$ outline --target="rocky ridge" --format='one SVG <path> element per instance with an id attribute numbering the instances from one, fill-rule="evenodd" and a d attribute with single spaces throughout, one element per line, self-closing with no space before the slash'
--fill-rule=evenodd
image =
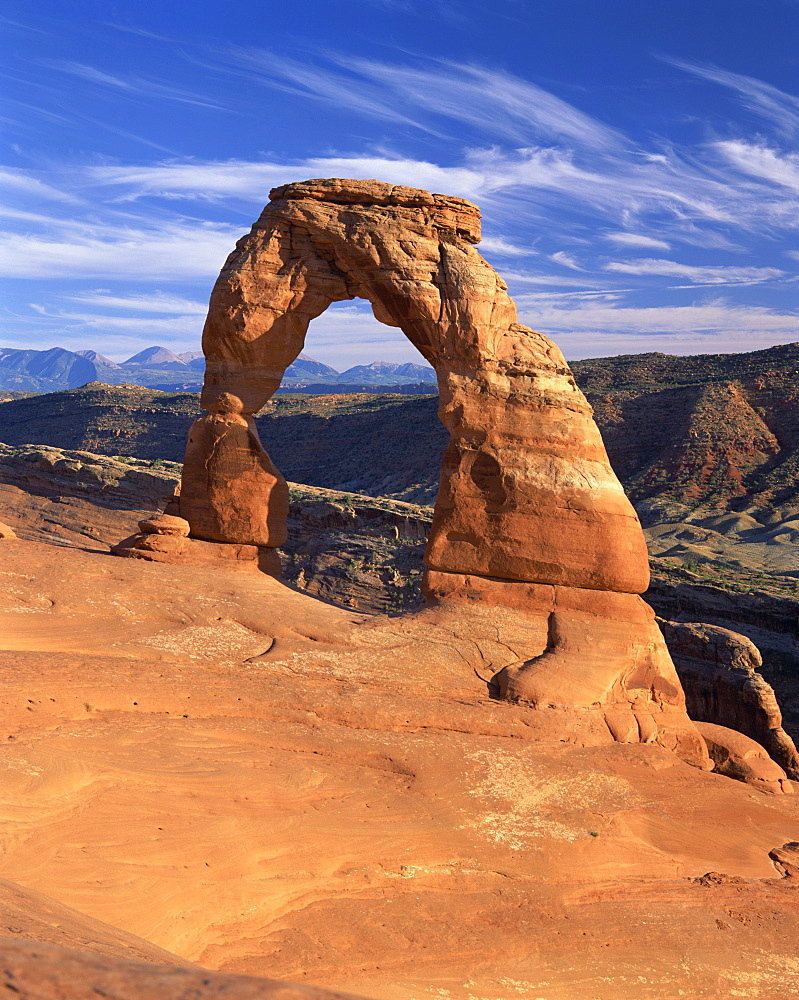
<path id="1" fill-rule="evenodd" d="M 647 525 L 702 518 L 731 512 L 760 520 L 773 510 L 799 509 L 798 476 L 799 404 L 796 388 L 799 348 L 790 344 L 745 354 L 683 357 L 644 355 L 573 362 L 574 377 L 593 407 L 612 465 Z M 259 430 L 278 466 L 293 480 L 319 486 L 425 502 L 434 500 L 446 434 L 438 419 L 436 398 L 360 397 L 275 396 L 257 418 Z M 0 436 L 8 444 L 43 442 L 58 447 L 181 461 L 185 435 L 197 408 L 192 396 L 134 388 L 100 386 L 1 404 Z"/>

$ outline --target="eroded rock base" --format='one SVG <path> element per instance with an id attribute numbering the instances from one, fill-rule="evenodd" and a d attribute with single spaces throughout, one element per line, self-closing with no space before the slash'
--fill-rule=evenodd
<path id="1" fill-rule="evenodd" d="M 232 566 L 242 569 L 262 572 L 279 579 L 282 574 L 281 560 L 276 550 L 270 547 L 245 544 L 215 543 L 188 537 L 190 527 L 188 521 L 179 516 L 163 513 L 139 521 L 140 531 L 111 547 L 112 555 L 155 562 L 203 566 Z"/>
<path id="2" fill-rule="evenodd" d="M 680 682 L 651 609 L 639 596 L 428 571 L 422 586 L 429 599 L 458 607 L 476 603 L 513 608 L 539 619 L 543 643 L 533 654 L 504 667 L 492 678 L 498 697 L 536 709 L 600 710 L 613 738 L 619 743 L 656 742 L 698 766 L 712 769 L 701 737 L 688 717 Z"/>

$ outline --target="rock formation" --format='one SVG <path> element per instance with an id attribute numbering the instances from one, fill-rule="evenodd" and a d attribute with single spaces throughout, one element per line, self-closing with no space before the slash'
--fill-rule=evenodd
<path id="1" fill-rule="evenodd" d="M 9 526 L 1 522 L 0 523 L 0 539 L 15 538 L 17 537 L 13 529 Z"/>
<path id="2" fill-rule="evenodd" d="M 511 996 L 652 998 L 678 995 L 728 997 L 743 989 L 763 1000 L 799 995 L 798 795 L 763 795 L 752 785 L 690 766 L 656 743 L 614 744 L 601 711 L 535 710 L 487 697 L 487 682 L 504 668 L 531 659 L 547 645 L 548 614 L 467 599 L 442 602 L 403 616 L 357 614 L 230 563 L 211 566 L 112 558 L 77 529 L 111 540 L 147 512 L 104 507 L 113 490 L 82 491 L 74 476 L 75 503 L 11 491 L 0 494 L 20 537 L 0 543 L 0 706 L 4 800 L 0 839 L 4 874 L 19 887 L 0 886 L 3 922 L 2 973 L 13 972 L 9 996 L 130 996 L 239 997 L 232 975 L 265 976 L 374 997 L 492 1000 Z M 345 514 L 319 498 L 314 514 L 319 527 L 345 521 Z M 256 996 L 268 996 L 272 986 L 248 981 Z M 139 964 L 165 961 L 160 974 Z M 198 541 L 224 552 L 238 546 Z"/>
<path id="3" fill-rule="evenodd" d="M 142 559 L 153 562 L 172 562 L 181 561 L 193 564 L 214 565 L 234 564 L 240 567 L 261 571 L 277 577 L 281 577 L 281 561 L 274 548 L 243 544 L 220 545 L 189 538 L 190 524 L 184 518 L 167 513 L 161 513 L 138 522 L 139 532 L 111 547 L 112 554 L 124 557 Z"/>
<path id="4" fill-rule="evenodd" d="M 166 997 L 200 1000 L 331 1000 L 360 1000 L 350 994 L 264 978 L 216 973 L 182 964 L 167 966 L 141 962 L 53 945 L 0 939 L 0 983 L 10 995 L 26 997 L 30 1000 L 80 1000 L 91 997 L 113 997 L 117 1000 L 162 1000 Z"/>
<path id="5" fill-rule="evenodd" d="M 258 221 L 230 255 L 213 289 L 203 337 L 206 368 L 201 404 L 208 412 L 190 430 L 180 498 L 180 514 L 190 522 L 192 538 L 276 548 L 285 538 L 286 485 L 260 444 L 252 418 L 276 390 L 286 369 L 301 353 L 308 324 L 334 301 L 367 298 L 378 320 L 400 328 L 437 372 L 440 394 L 439 416 L 451 435 L 442 460 L 441 480 L 426 557 L 426 592 L 431 599 L 520 605 L 544 618 L 548 643 L 532 657 L 504 667 L 496 681 L 504 698 L 543 708 L 604 708 L 611 734 L 620 741 L 660 741 L 698 762 L 706 762 L 702 742 L 686 717 L 680 685 L 651 612 L 639 597 L 650 581 L 646 546 L 637 516 L 611 468 L 591 410 L 558 348 L 544 336 L 520 324 L 504 282 L 473 246 L 480 241 L 480 210 L 462 199 L 377 182 L 334 179 L 291 184 L 276 189 Z"/>
<path id="6" fill-rule="evenodd" d="M 636 594 L 647 584 L 646 553 L 637 518 L 609 466 L 599 431 L 559 349 L 546 338 L 519 324 L 504 282 L 472 246 L 480 240 L 479 211 L 465 200 L 373 182 L 335 180 L 300 183 L 276 189 L 262 216 L 229 258 L 213 290 L 203 341 L 207 364 L 202 403 L 212 413 L 196 422 L 191 432 L 180 507 L 196 536 L 215 540 L 279 546 L 283 538 L 270 523 L 279 518 L 268 493 L 233 483 L 238 467 L 200 470 L 234 439 L 239 443 L 248 417 L 258 411 L 278 388 L 283 372 L 301 350 L 309 322 L 334 301 L 368 298 L 378 319 L 401 329 L 438 372 L 441 394 L 440 415 L 450 434 L 427 559 L 431 570 Z M 252 458 L 238 457 L 253 475 L 259 465 L 274 476 L 251 431 Z M 231 508 L 243 522 L 224 524 Z M 228 427 L 223 423 L 233 412 L 239 418 Z"/>
<path id="7" fill-rule="evenodd" d="M 770 592 L 765 579 L 763 590 L 756 589 L 760 581 L 750 580 L 748 594 L 722 589 L 721 585 L 700 584 L 662 574 L 652 580 L 645 599 L 662 619 L 674 622 L 707 623 L 745 635 L 754 643 L 763 659 L 763 666 L 758 671 L 774 690 L 781 709 L 784 727 L 795 742 L 799 742 L 799 603 L 796 596 Z"/>
<path id="8" fill-rule="evenodd" d="M 724 628 L 702 623 L 679 623 L 657 619 L 685 690 L 687 710 L 693 719 L 736 730 L 759 743 L 790 777 L 799 780 L 799 755 L 792 739 L 782 727 L 782 715 L 773 689 L 758 672 L 762 659 L 759 650 L 747 637 Z"/>
<path id="9" fill-rule="evenodd" d="M 760 744 L 741 733 L 722 726 L 700 721 L 697 726 L 705 741 L 716 772 L 749 784 L 761 791 L 773 794 L 793 794 L 793 789 L 783 769 L 772 760 Z"/>

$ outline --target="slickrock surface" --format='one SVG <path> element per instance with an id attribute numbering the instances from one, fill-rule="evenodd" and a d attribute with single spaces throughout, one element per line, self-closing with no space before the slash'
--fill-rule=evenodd
<path id="1" fill-rule="evenodd" d="M 397 501 L 290 484 L 289 539 L 281 550 L 286 580 L 306 592 L 361 612 L 395 612 L 417 607 L 423 602 L 419 586 L 423 571 L 422 556 L 432 517 L 431 509 Z M 0 447 L 0 498 L 4 513 L 20 537 L 65 545 L 92 546 L 103 552 L 149 513 L 147 505 L 158 506 L 178 483 L 177 473 L 164 466 L 154 468 L 144 461 L 130 464 L 87 454 L 32 447 L 11 449 Z M 796 633 L 799 603 L 762 594 L 736 594 L 677 580 L 666 587 L 660 577 L 654 580 L 647 597 L 665 615 L 713 622 L 748 632 L 767 656 L 753 683 L 760 690 L 765 682 L 775 688 L 787 727 L 799 739 L 799 685 L 792 665 L 799 660 Z M 219 546 L 194 540 L 196 549 L 209 548 L 208 562 L 218 561 L 220 554 L 247 556 L 254 570 L 260 559 L 253 547 Z M 731 716 L 708 716 L 695 701 L 688 712 L 696 718 L 730 725 Z M 791 761 L 772 748 L 777 760 L 790 772 Z M 104 481 L 91 473 L 98 465 L 109 470 Z M 741 719 L 733 725 L 760 739 Z M 36 468 L 44 452 L 51 471 Z M 686 581 L 694 576 L 682 570 L 679 578 Z M 730 702 L 719 700 L 718 705 L 727 712 Z M 36 496 L 21 488 L 38 490 Z M 684 670 L 678 654 L 677 668 Z M 85 466 L 92 476 L 81 474 Z"/>
<path id="2" fill-rule="evenodd" d="M 192 963 L 145 940 L 102 921 L 90 917 L 43 894 L 0 878 L 0 967 L 13 954 L 29 954 L 31 941 L 53 946 L 58 949 L 73 949 L 92 952 L 95 957 L 101 955 L 114 959 L 191 967 Z M 4 983 L 9 992 L 14 991 Z M 31 993 L 38 996 L 32 988 Z"/>
<path id="3" fill-rule="evenodd" d="M 693 720 L 729 727 L 757 741 L 775 762 L 782 766 L 790 777 L 799 780 L 799 755 L 792 739 L 782 728 L 782 714 L 773 689 L 758 672 L 762 664 L 762 658 L 756 646 L 743 635 L 710 624 L 669 622 L 659 619 L 659 624 L 682 682 L 689 714 Z"/>
<path id="4" fill-rule="evenodd" d="M 799 796 L 762 795 L 741 782 L 690 766 L 657 744 L 615 744 L 603 722 L 589 729 L 569 711 L 534 711 L 487 697 L 490 677 L 544 638 L 533 618 L 501 607 L 437 608 L 417 616 L 367 617 L 314 600 L 262 574 L 146 562 L 12 538 L 0 546 L 0 670 L 4 792 L 0 823 L 4 874 L 25 887 L 205 967 L 305 982 L 387 1000 L 605 997 L 656 1000 L 666 996 L 781 998 L 799 994 L 799 894 L 769 854 L 798 839 Z"/>
<path id="5" fill-rule="evenodd" d="M 248 1000 L 359 1000 L 350 995 L 265 979 L 209 973 L 208 970 L 157 966 L 111 958 L 54 946 L 0 939 L 0 986 L 5 987 L 7 994 L 29 1000 L 94 1000 L 98 997 L 112 997 L 116 1000 Z"/>

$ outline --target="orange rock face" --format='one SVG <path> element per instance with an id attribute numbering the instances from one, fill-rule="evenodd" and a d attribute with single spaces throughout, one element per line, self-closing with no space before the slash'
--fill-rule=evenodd
<path id="1" fill-rule="evenodd" d="M 284 372 L 302 350 L 309 323 L 334 301 L 367 298 L 377 319 L 402 330 L 438 373 L 441 419 L 450 433 L 426 556 L 428 596 L 434 601 L 477 601 L 529 609 L 541 615 L 550 636 L 543 654 L 506 669 L 497 683 L 503 697 L 535 707 L 601 708 L 615 740 L 658 742 L 707 767 L 702 741 L 685 714 L 682 690 L 652 615 L 638 596 L 649 582 L 647 550 L 639 521 L 611 467 L 590 408 L 559 349 L 545 337 L 520 324 L 505 282 L 473 247 L 480 239 L 480 210 L 463 200 L 377 181 L 311 180 L 275 189 L 260 218 L 229 257 L 214 287 L 203 339 L 207 367 L 201 405 L 210 413 L 196 421 L 190 433 L 180 497 L 180 514 L 190 522 L 192 538 L 275 547 L 285 539 L 286 486 L 259 441 L 251 418 L 277 390 Z"/>
<path id="2" fill-rule="evenodd" d="M 785 773 L 768 755 L 761 745 L 744 734 L 715 724 L 701 722 L 696 725 L 706 742 L 716 772 L 746 782 L 761 791 L 774 794 L 794 794 L 792 786 Z"/>
<path id="3" fill-rule="evenodd" d="M 193 536 L 211 541 L 232 542 L 276 547 L 284 543 L 287 537 L 288 489 L 284 478 L 274 466 L 262 446 L 252 417 L 242 415 L 242 402 L 226 394 L 220 394 L 214 404 L 222 409 L 194 422 L 189 434 L 182 481 L 180 504 L 181 515 L 189 521 Z"/>

